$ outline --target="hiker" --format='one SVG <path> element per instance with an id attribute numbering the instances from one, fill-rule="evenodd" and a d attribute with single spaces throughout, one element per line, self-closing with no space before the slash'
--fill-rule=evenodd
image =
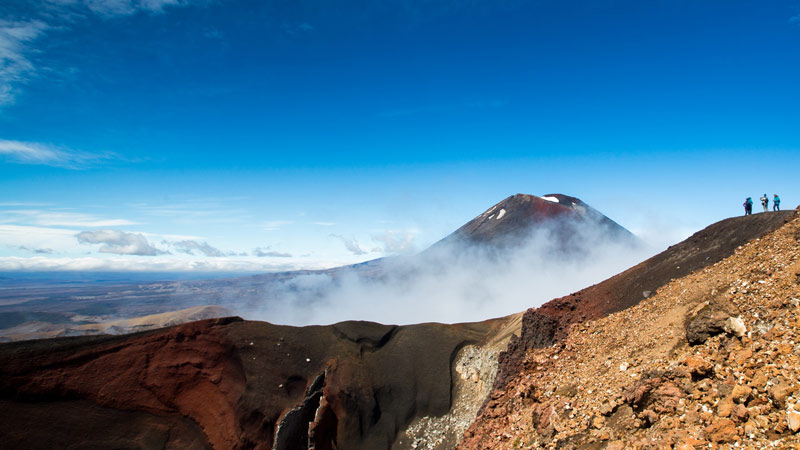
<path id="1" fill-rule="evenodd" d="M 780 211 L 780 197 L 776 194 L 774 194 L 773 205 L 773 211 Z"/>
<path id="2" fill-rule="evenodd" d="M 763 212 L 768 212 L 768 206 L 769 200 L 766 194 L 765 194 L 760 198 L 763 209 Z"/>
<path id="3" fill-rule="evenodd" d="M 747 197 L 747 198 L 743 204 L 743 205 L 745 209 L 745 215 L 750 215 L 752 214 L 752 210 L 753 202 L 751 197 Z"/>

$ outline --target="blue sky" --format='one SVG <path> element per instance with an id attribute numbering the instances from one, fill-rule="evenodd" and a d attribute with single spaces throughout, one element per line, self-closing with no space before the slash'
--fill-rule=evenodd
<path id="1" fill-rule="evenodd" d="M 324 267 L 423 249 L 506 196 L 519 192 L 541 195 L 556 192 L 577 196 L 660 248 L 722 218 L 740 214 L 743 197 L 780 193 L 785 210 L 798 204 L 796 173 L 800 150 L 800 1 L 711 1 L 387 1 L 91 0 L 10 0 L 0 5 L 0 270 L 198 270 L 249 271 Z"/>

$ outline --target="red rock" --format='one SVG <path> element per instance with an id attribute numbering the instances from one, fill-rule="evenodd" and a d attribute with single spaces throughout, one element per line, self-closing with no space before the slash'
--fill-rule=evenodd
<path id="1" fill-rule="evenodd" d="M 707 438 L 712 442 L 720 443 L 723 442 L 732 442 L 738 438 L 738 435 L 735 423 L 731 420 L 727 418 L 723 418 L 716 420 L 709 426 L 704 431 Z"/>
<path id="2" fill-rule="evenodd" d="M 749 411 L 743 404 L 738 404 L 733 407 L 731 414 L 731 417 L 737 422 L 742 422 L 746 421 L 749 417 Z"/>
<path id="3" fill-rule="evenodd" d="M 684 361 L 684 363 L 693 375 L 705 376 L 709 375 L 713 368 L 713 364 L 699 356 L 693 355 L 688 357 Z"/>

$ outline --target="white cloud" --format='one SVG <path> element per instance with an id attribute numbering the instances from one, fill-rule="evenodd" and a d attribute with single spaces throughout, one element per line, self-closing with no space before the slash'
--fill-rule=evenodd
<path id="1" fill-rule="evenodd" d="M 136 203 L 129 205 L 138 211 L 139 215 L 169 218 L 176 222 L 181 222 L 195 224 L 199 219 L 204 223 L 239 223 L 246 222 L 251 223 L 248 219 L 249 211 L 237 208 L 231 208 L 231 204 L 243 199 L 242 197 L 232 197 L 230 198 L 196 198 L 187 200 L 156 205 L 144 203 Z"/>
<path id="2" fill-rule="evenodd" d="M 99 250 L 102 253 L 109 253 L 123 255 L 153 256 L 168 253 L 152 246 L 142 234 L 132 233 L 116 230 L 95 230 L 79 232 L 76 236 L 78 242 L 86 244 L 102 244 Z"/>
<path id="3" fill-rule="evenodd" d="M 403 231 L 387 230 L 384 233 L 372 236 L 373 241 L 380 243 L 383 246 L 381 250 L 382 252 L 392 254 L 409 254 L 415 252 L 415 247 L 414 242 L 416 235 L 409 231 Z"/>
<path id="4" fill-rule="evenodd" d="M 579 227 L 571 238 L 565 241 L 561 230 L 556 223 L 551 227 L 540 226 L 527 238 L 521 238 L 508 247 L 462 247 L 442 245 L 413 256 L 401 256 L 383 259 L 369 270 L 338 273 L 336 277 L 325 274 L 308 274 L 286 279 L 270 291 L 269 300 L 252 303 L 252 309 L 242 308 L 238 311 L 245 318 L 289 325 L 326 324 L 344 320 L 364 320 L 396 324 L 428 322 L 469 322 L 516 313 L 594 284 L 627 268 L 651 255 L 651 251 L 625 240 L 619 243 L 591 226 Z"/>
<path id="5" fill-rule="evenodd" d="M 77 247 L 74 236 L 76 232 L 75 230 L 29 226 L 11 225 L 0 225 L 0 244 L 13 248 L 13 247 L 24 246 L 30 248 L 50 248 L 60 252 L 67 252 L 73 250 Z"/>
<path id="6" fill-rule="evenodd" d="M 166 7 L 180 7 L 195 4 L 205 4 L 214 0 L 39 0 L 32 9 L 37 12 L 14 20 L 0 19 L 0 107 L 14 103 L 20 87 L 36 76 L 37 68 L 29 57 L 36 52 L 35 41 L 47 35 L 50 30 L 63 29 L 73 26 L 74 22 L 94 16 L 106 19 L 134 14 L 138 12 L 155 13 L 163 12 Z"/>
<path id="7" fill-rule="evenodd" d="M 284 220 L 275 220 L 263 222 L 263 229 L 266 231 L 275 231 L 286 225 L 290 225 L 294 223 L 294 221 Z"/>
<path id="8" fill-rule="evenodd" d="M 107 17 L 129 15 L 141 11 L 154 13 L 158 13 L 163 11 L 165 7 L 172 6 L 185 6 L 193 3 L 188 0 L 83 0 L 84 5 L 91 11 L 96 14 Z"/>
<path id="9" fill-rule="evenodd" d="M 211 28 L 204 31 L 203 36 L 209 39 L 220 40 L 218 39 L 223 39 L 224 35 L 220 30 L 215 29 Z"/>
<path id="10" fill-rule="evenodd" d="M 15 96 L 16 85 L 25 83 L 34 72 L 34 66 L 26 55 L 32 51 L 31 44 L 37 38 L 45 33 L 49 26 L 38 20 L 16 21 L 0 20 L 0 106 L 13 103 Z"/>
<path id="11" fill-rule="evenodd" d="M 349 251 L 354 255 L 365 255 L 367 252 L 362 249 L 355 238 L 348 238 L 341 235 L 331 234 L 328 236 L 336 238 L 342 241 L 345 246 L 345 248 Z"/>
<path id="12" fill-rule="evenodd" d="M 54 250 L 50 248 L 30 248 L 23 245 L 15 247 L 17 248 L 17 249 L 34 253 L 39 254 L 51 254 L 55 251 Z"/>
<path id="13" fill-rule="evenodd" d="M 292 255 L 288 253 L 285 253 L 272 250 L 268 247 L 258 247 L 253 250 L 253 255 L 257 257 L 278 257 L 283 258 L 292 257 Z"/>
<path id="14" fill-rule="evenodd" d="M 75 169 L 87 168 L 108 160 L 112 159 L 113 155 L 109 153 L 103 154 L 96 154 L 77 151 L 48 144 L 0 139 L 0 155 L 8 161 L 25 164 L 36 164 Z M 0 92 L 0 104 L 2 104 L 2 92 Z M 0 89 L 2 89 L 2 82 L 0 78 Z"/>
<path id="15" fill-rule="evenodd" d="M 23 210 L 7 210 L 0 212 L 0 222 L 23 222 L 28 225 L 51 226 L 77 227 L 82 228 L 107 227 L 134 225 L 138 223 L 124 219 L 110 219 L 102 218 L 86 214 L 63 211 Z"/>
<path id="16" fill-rule="evenodd" d="M 91 256 L 81 257 L 45 257 L 41 256 L 25 257 L 0 257 L 0 271 L 101 271 L 112 272 L 116 271 L 145 272 L 229 272 L 236 273 L 299 270 L 297 269 L 323 269 L 343 264 L 337 261 L 317 262 L 313 264 L 282 260 L 277 264 L 272 259 L 264 260 L 249 260 L 222 258 L 206 259 L 183 259 L 172 257 L 155 256 L 147 259 L 121 256 L 107 258 Z"/>
<path id="17" fill-rule="evenodd" d="M 495 109 L 503 107 L 508 103 L 503 100 L 495 99 L 497 100 L 479 101 L 469 101 L 458 103 L 420 106 L 418 107 L 387 110 L 379 113 L 378 116 L 389 118 L 409 116 L 424 114 L 435 114 L 446 113 L 451 111 L 472 110 Z"/>
<path id="18" fill-rule="evenodd" d="M 206 242 L 201 243 L 193 240 L 185 240 L 171 243 L 172 247 L 178 251 L 185 254 L 194 255 L 194 251 L 198 251 L 204 255 L 210 257 L 219 257 L 226 256 L 224 252 L 216 248 L 211 246 Z"/>
<path id="19" fill-rule="evenodd" d="M 313 32 L 317 28 L 312 25 L 308 23 L 304 22 L 299 24 L 283 24 L 281 27 L 287 35 L 292 37 L 296 37 Z"/>
<path id="20" fill-rule="evenodd" d="M 35 202 L 0 202 L 0 207 L 34 207 L 49 206 L 45 203 Z"/>

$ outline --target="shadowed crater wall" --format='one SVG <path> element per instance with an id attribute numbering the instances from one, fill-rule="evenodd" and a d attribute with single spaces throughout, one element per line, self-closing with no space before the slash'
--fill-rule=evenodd
<path id="1" fill-rule="evenodd" d="M 452 403 L 452 360 L 463 345 L 486 342 L 502 326 L 503 320 L 458 325 L 426 324 L 397 327 L 365 322 L 345 322 L 329 326 L 294 327 L 226 318 L 194 322 L 166 329 L 123 336 L 77 337 L 0 344 L 0 431 L 13 448 L 50 448 L 57 442 L 79 444 L 83 448 L 139 448 L 334 449 L 390 449 L 400 433 L 414 417 L 446 415 Z"/>

